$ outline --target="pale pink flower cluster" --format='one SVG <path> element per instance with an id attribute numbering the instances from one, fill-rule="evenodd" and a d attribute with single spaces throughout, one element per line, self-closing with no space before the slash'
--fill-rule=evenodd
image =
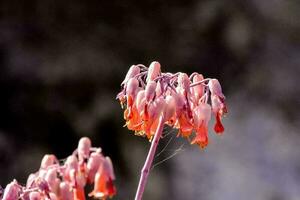
<path id="1" fill-rule="evenodd" d="M 101 152 L 101 148 L 95 148 L 91 146 L 91 142 L 89 138 L 83 136 L 80 140 L 77 148 L 72 155 L 67 158 L 65 162 L 61 165 L 58 159 L 53 155 L 46 155 L 42 158 L 40 169 L 35 173 L 30 174 L 24 187 L 15 180 L 8 184 L 5 189 L 2 196 L 1 200 L 80 200 L 85 200 L 86 197 L 84 188 L 88 184 L 94 184 L 94 190 L 88 194 L 89 196 L 100 199 L 105 199 L 114 195 L 115 195 L 116 191 L 113 181 L 115 178 L 112 163 L 109 157 L 104 157 Z"/>
<path id="2" fill-rule="evenodd" d="M 157 128 L 160 116 L 163 116 L 164 123 L 179 130 L 179 134 L 184 137 L 192 137 L 191 144 L 197 144 L 201 147 L 205 147 L 208 143 L 208 124 L 211 117 L 211 113 L 216 117 L 214 129 L 216 133 L 221 134 L 224 130 L 221 119 L 227 111 L 225 103 L 225 97 L 222 92 L 221 86 L 218 79 L 204 78 L 202 74 L 197 73 L 193 73 L 189 76 L 185 73 L 180 72 L 176 73 L 162 73 L 160 63 L 155 61 L 150 64 L 149 68 L 140 64 L 131 66 L 124 80 L 121 85 L 122 90 L 117 96 L 123 108 L 125 106 L 124 116 L 128 129 L 133 130 L 138 135 L 145 136 L 151 140 Z"/>

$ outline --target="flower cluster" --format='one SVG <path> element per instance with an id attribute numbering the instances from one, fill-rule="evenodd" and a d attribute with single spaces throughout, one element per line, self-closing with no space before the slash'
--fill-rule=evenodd
<path id="1" fill-rule="evenodd" d="M 203 148 L 208 144 L 208 125 L 212 113 L 214 114 L 216 121 L 214 129 L 217 134 L 221 134 L 224 130 L 221 119 L 227 111 L 225 103 L 225 97 L 222 92 L 221 85 L 217 79 L 204 78 L 202 74 L 197 73 L 193 73 L 189 76 L 185 73 L 179 72 L 174 74 L 170 73 L 162 73 L 160 63 L 155 61 L 150 64 L 148 68 L 140 64 L 131 66 L 124 80 L 121 85 L 122 90 L 117 97 L 120 101 L 122 108 L 125 108 L 124 115 L 128 129 L 133 130 L 138 135 L 145 136 L 151 141 L 157 128 L 159 119 L 162 115 L 165 124 L 170 126 L 179 130 L 179 135 L 190 138 L 195 134 L 191 141 L 192 144 L 197 144 Z"/>
<path id="2" fill-rule="evenodd" d="M 62 166 L 58 159 L 53 155 L 48 154 L 43 157 L 40 168 L 36 173 L 30 174 L 27 180 L 26 186 L 22 186 L 15 180 L 8 184 L 3 192 L 1 200 L 85 200 L 85 191 L 84 189 L 87 184 L 94 184 L 94 190 L 89 195 L 89 196 L 103 200 L 116 194 L 116 190 L 113 181 L 115 178 L 112 163 L 109 157 L 104 157 L 101 152 L 101 148 L 97 148 L 91 147 L 91 140 L 85 137 L 80 139 L 78 147 L 71 156 L 68 157 Z"/>

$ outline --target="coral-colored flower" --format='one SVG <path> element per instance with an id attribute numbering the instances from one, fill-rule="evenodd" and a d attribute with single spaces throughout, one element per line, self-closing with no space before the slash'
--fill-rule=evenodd
<path id="1" fill-rule="evenodd" d="M 217 79 L 204 78 L 202 74 L 194 73 L 189 77 L 186 73 L 179 72 L 174 74 L 161 72 L 161 65 L 155 61 L 150 64 L 149 68 L 139 64 L 131 67 L 124 80 L 121 85 L 122 90 L 117 97 L 121 103 L 125 102 L 124 119 L 129 130 L 135 131 L 136 135 L 145 136 L 151 141 L 158 127 L 158 119 L 163 115 L 164 124 L 177 129 L 180 136 L 190 138 L 195 132 L 195 136 L 192 140 L 191 144 L 197 144 L 201 147 L 207 146 L 208 142 L 208 123 L 211 117 L 211 111 L 215 115 L 216 121 L 214 128 L 215 132 L 219 134 L 225 130 L 221 120 L 224 115 L 227 111 L 225 103 L 225 97 L 222 91 L 221 85 Z"/>
<path id="2" fill-rule="evenodd" d="M 215 95 L 211 95 L 212 109 L 215 116 L 216 122 L 214 128 L 214 129 L 217 134 L 222 134 L 220 133 L 224 132 L 224 128 L 221 121 L 222 116 L 227 112 L 226 106 L 224 102 L 218 97 L 220 96 Z"/>
<path id="3" fill-rule="evenodd" d="M 110 197 L 116 194 L 116 189 L 114 185 L 113 186 L 113 181 L 115 178 L 111 162 L 109 158 L 105 158 L 107 159 L 104 159 L 102 163 L 101 163 L 95 176 L 95 181 L 94 190 L 88 195 L 97 198 L 101 198 L 106 199 L 106 197 Z"/>
<path id="4" fill-rule="evenodd" d="M 211 117 L 211 109 L 210 105 L 205 103 L 201 103 L 195 108 L 194 113 L 194 124 L 196 132 L 196 137 L 193 139 L 192 144 L 197 144 L 202 148 L 206 147 L 208 143 L 208 123 Z"/>
<path id="5" fill-rule="evenodd" d="M 104 158 L 100 148 L 95 148 L 91 146 L 91 140 L 85 137 L 80 139 L 77 149 L 74 151 L 72 155 L 67 158 L 65 163 L 60 164 L 54 155 L 45 155 L 42 160 L 40 170 L 29 175 L 27 181 L 26 186 L 22 186 L 15 180 L 6 186 L 3 196 L 1 199 L 2 189 L 0 192 L 0 200 L 16 200 L 20 199 L 25 200 L 86 200 L 85 188 L 86 184 L 91 184 L 95 183 L 95 190 L 92 192 L 93 196 L 103 200 L 114 195 L 116 193 L 116 189 L 113 183 L 115 179 L 112 163 L 109 157 Z"/>

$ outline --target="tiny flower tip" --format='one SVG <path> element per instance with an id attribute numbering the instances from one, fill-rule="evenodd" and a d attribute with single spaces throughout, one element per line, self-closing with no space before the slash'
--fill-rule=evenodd
<path id="1" fill-rule="evenodd" d="M 196 144 L 201 148 L 199 149 L 203 149 L 207 147 L 208 145 L 208 139 L 207 139 L 204 141 L 199 141 L 195 139 L 195 140 L 192 141 L 191 144 Z"/>
<path id="2" fill-rule="evenodd" d="M 224 128 L 221 124 L 219 125 L 215 124 L 214 129 L 217 134 L 222 134 L 224 132 Z"/>

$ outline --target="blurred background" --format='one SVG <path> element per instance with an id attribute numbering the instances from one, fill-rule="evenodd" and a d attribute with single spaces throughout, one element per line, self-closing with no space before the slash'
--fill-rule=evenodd
<path id="1" fill-rule="evenodd" d="M 160 150 L 169 144 L 155 160 L 156 165 L 151 172 L 144 199 L 149 200 L 160 200 L 165 199 L 184 200 L 300 200 L 300 126 L 299 105 L 300 89 L 299 85 L 300 65 L 300 2 L 291 0 L 258 0 L 248 1 L 238 0 L 228 1 L 224 0 L 182 1 L 178 0 L 112 1 L 91 0 L 87 1 L 73 1 L 1 0 L 0 6 L 0 183 L 3 187 L 14 178 L 25 184 L 28 173 L 38 170 L 42 156 L 47 153 L 54 153 L 60 158 L 65 158 L 76 148 L 78 139 L 83 136 L 91 137 L 94 146 L 102 146 L 105 155 L 112 157 L 117 177 L 116 184 L 119 192 L 114 199 L 133 199 L 138 181 L 140 170 L 146 157 L 150 144 L 146 139 L 135 136 L 125 128 L 122 111 L 119 104 L 115 99 L 129 66 L 140 63 L 147 65 L 155 59 L 161 62 L 163 71 L 191 73 L 195 71 L 202 73 L 207 77 L 218 78 L 227 97 L 229 113 L 224 119 L 225 133 L 220 137 L 210 133 L 210 144 L 204 151 L 175 136 L 176 132 L 166 135 L 159 146 Z M 174 154 L 172 158 L 164 162 L 160 162 Z"/>

